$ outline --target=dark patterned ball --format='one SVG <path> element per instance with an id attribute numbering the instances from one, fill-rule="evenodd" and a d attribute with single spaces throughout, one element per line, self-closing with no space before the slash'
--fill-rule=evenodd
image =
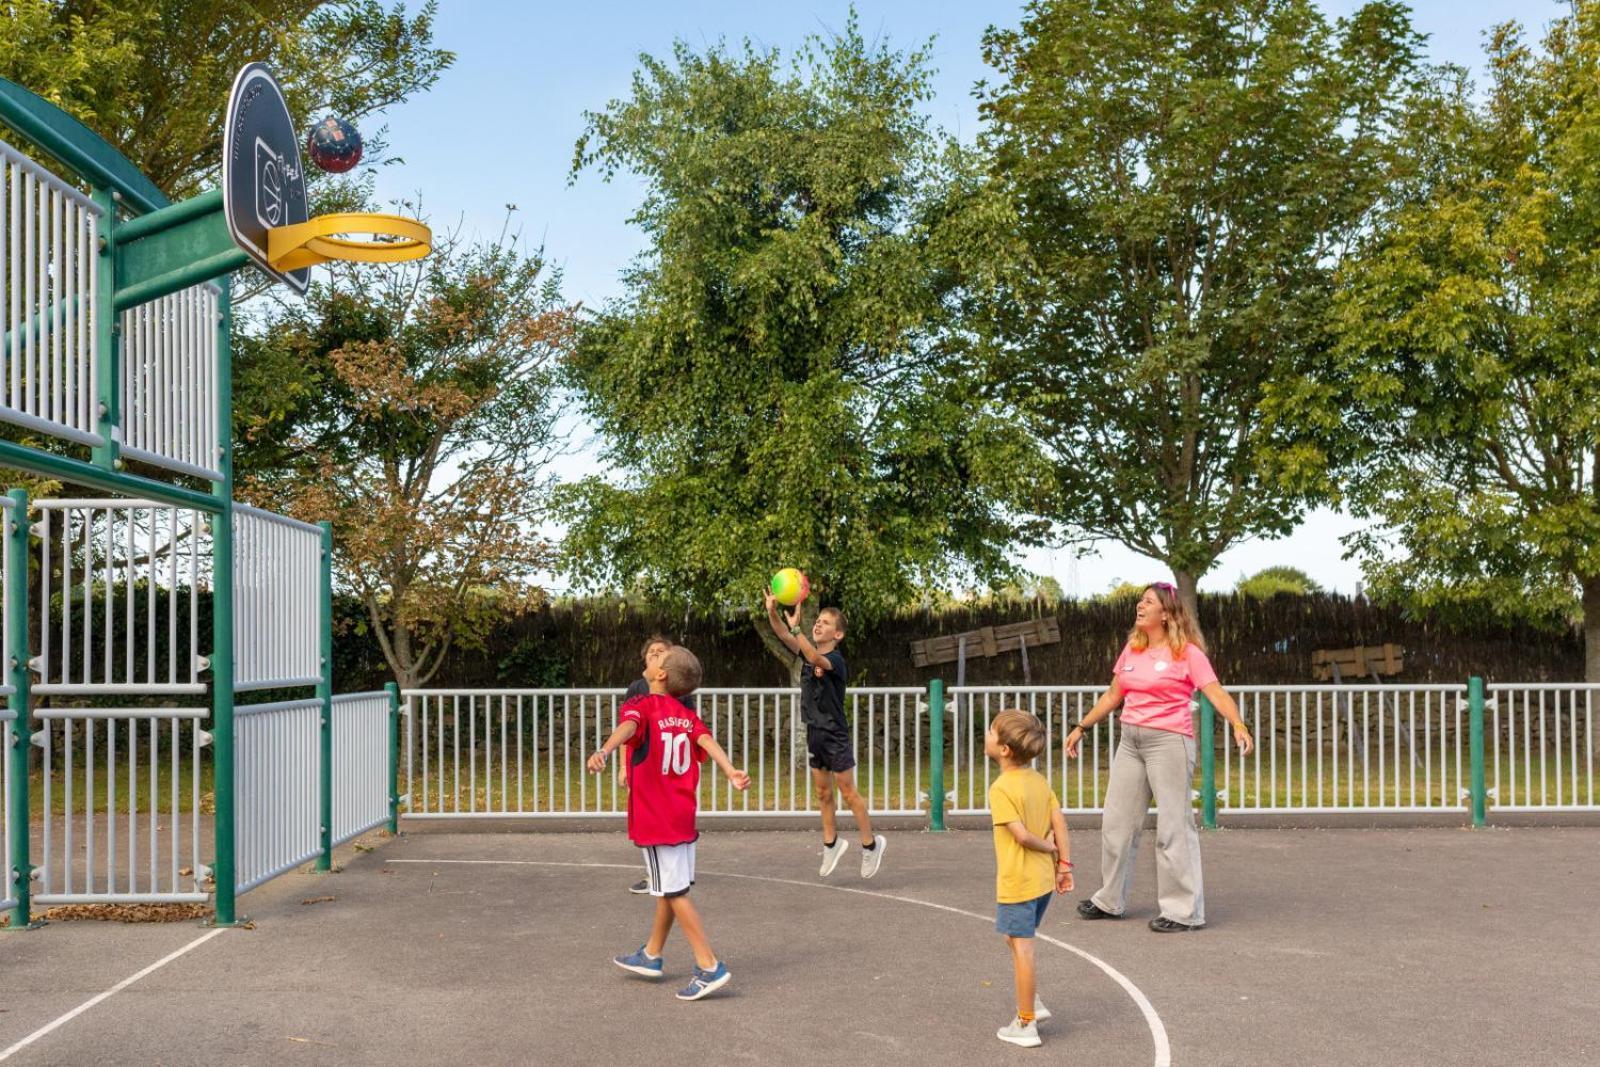
<path id="1" fill-rule="evenodd" d="M 351 124 L 335 116 L 329 116 L 317 124 L 311 129 L 307 142 L 308 153 L 314 165 L 324 171 L 334 173 L 344 173 L 356 166 L 362 157 L 363 145 L 361 136 Z"/>

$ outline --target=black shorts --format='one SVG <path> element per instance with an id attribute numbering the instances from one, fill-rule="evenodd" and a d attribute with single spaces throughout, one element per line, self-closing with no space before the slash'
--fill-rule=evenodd
<path id="1" fill-rule="evenodd" d="M 857 765 L 847 728 L 840 726 L 820 726 L 807 724 L 807 744 L 810 758 L 808 763 L 812 768 L 835 772 L 849 771 Z"/>

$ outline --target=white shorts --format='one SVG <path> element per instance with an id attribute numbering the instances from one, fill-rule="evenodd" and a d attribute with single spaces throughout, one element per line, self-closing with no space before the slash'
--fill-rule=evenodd
<path id="1" fill-rule="evenodd" d="M 676 897 L 686 894 L 695 881 L 695 842 L 666 846 L 645 846 L 641 848 L 645 862 L 650 895 L 657 897 Z"/>

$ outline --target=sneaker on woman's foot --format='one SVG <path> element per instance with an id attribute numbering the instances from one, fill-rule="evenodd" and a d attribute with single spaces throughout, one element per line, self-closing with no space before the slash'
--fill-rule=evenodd
<path id="1" fill-rule="evenodd" d="M 1034 1000 L 1033 1011 L 1036 1022 L 1042 1022 L 1051 1018 L 1053 1014 L 1044 1006 L 1040 997 L 1036 994 Z"/>
<path id="2" fill-rule="evenodd" d="M 861 877 L 867 879 L 872 878 L 878 871 L 886 844 L 886 838 L 880 834 L 874 837 L 874 847 L 870 849 L 863 848 L 861 862 Z"/>
<path id="3" fill-rule="evenodd" d="M 643 895 L 649 893 L 649 883 L 647 879 L 642 879 L 628 887 L 630 893 Z"/>
<path id="4" fill-rule="evenodd" d="M 1019 1017 L 1013 1019 L 1011 1023 L 997 1030 L 997 1036 L 1000 1040 L 1023 1047 L 1031 1048 L 1041 1046 L 1042 1042 L 1038 1035 L 1036 1023 L 1032 1021 L 1024 1025 Z"/>
<path id="5" fill-rule="evenodd" d="M 1122 919 L 1122 915 L 1111 913 L 1100 908 L 1090 899 L 1085 899 L 1078 904 L 1076 908 L 1078 914 L 1083 918 L 1088 920 L 1109 919 Z"/>
<path id="6" fill-rule="evenodd" d="M 708 971 L 695 966 L 691 982 L 676 994 L 678 999 L 688 1001 L 697 1000 L 723 987 L 730 980 L 731 975 L 723 962 L 719 961 L 715 968 Z"/>
<path id="7" fill-rule="evenodd" d="M 832 873 L 849 846 L 848 840 L 842 837 L 837 837 L 832 846 L 824 846 L 820 870 L 820 875 L 826 877 Z"/>

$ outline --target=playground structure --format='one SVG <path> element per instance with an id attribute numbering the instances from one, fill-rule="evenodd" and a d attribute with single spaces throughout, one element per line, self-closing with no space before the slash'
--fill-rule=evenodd
<path id="1" fill-rule="evenodd" d="M 6 856 L 0 901 L 13 930 L 30 926 L 33 904 L 213 901 L 217 925 L 235 924 L 237 896 L 309 860 L 328 870 L 335 844 L 395 818 L 396 692 L 335 695 L 331 672 L 331 531 L 233 501 L 229 274 L 251 264 L 303 294 L 310 266 L 334 258 L 387 263 L 426 255 L 432 236 L 421 222 L 382 215 L 307 217 L 296 126 L 269 71 L 254 63 L 239 73 L 227 111 L 222 188 L 174 204 L 108 143 L 61 110 L 11 82 L 0 82 L 0 421 L 21 432 L 0 442 L 0 465 L 106 493 L 106 498 L 39 499 L 14 489 L 4 499 L 4 712 L 0 712 Z M 240 704 L 238 695 L 267 690 L 303 691 L 289 700 Z M 361 231 L 397 239 L 370 244 L 343 236 Z"/>

